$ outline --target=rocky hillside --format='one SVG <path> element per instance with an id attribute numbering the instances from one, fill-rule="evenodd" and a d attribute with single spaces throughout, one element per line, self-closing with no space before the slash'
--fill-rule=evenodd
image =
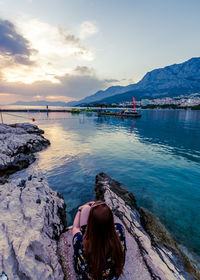
<path id="1" fill-rule="evenodd" d="M 176 96 L 176 95 L 192 93 L 196 92 L 200 92 L 200 57 L 195 57 L 197 58 L 192 58 L 184 63 L 176 64 L 148 72 L 143 78 L 142 80 L 135 84 L 132 84 L 126 87 L 114 86 L 109 88 L 104 91 L 99 91 L 93 95 L 89 96 L 82 100 L 77 103 L 73 103 L 73 105 L 85 104 L 98 102 L 113 103 L 115 102 L 130 101 L 133 96 L 138 100 L 142 98 L 148 97 L 163 96 Z"/>

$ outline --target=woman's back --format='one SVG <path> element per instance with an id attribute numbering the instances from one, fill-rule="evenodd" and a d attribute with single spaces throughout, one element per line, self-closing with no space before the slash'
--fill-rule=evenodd
<path id="1" fill-rule="evenodd" d="M 114 224 L 113 214 L 109 207 L 103 201 L 99 201 L 92 204 L 90 208 L 87 203 L 87 206 L 81 206 L 81 213 L 76 216 L 73 227 L 74 265 L 75 270 L 79 278 L 77 279 L 81 279 L 88 280 L 86 279 L 104 280 L 117 279 L 122 272 L 125 260 L 125 256 L 126 246 L 124 230 L 122 225 L 118 223 Z M 87 225 L 80 225 L 80 229 L 76 228 L 76 226 L 78 219 L 82 222 L 81 215 L 84 216 L 87 212 Z"/>
<path id="2" fill-rule="evenodd" d="M 82 280 L 92 279 L 88 271 L 89 264 L 89 260 L 85 253 L 84 254 L 83 241 L 83 237 L 86 231 L 86 226 L 82 226 L 81 228 L 81 232 L 75 234 L 74 239 L 73 237 L 74 257 L 74 268 L 76 273 L 78 277 L 77 279 L 84 279 Z M 102 278 L 100 279 L 107 280 L 114 280 L 118 279 L 118 276 L 115 269 L 114 265 L 113 265 L 111 256 L 108 254 L 107 258 L 106 256 L 106 261 L 105 268 L 102 273 Z M 115 223 L 115 229 L 118 236 L 121 244 L 123 255 L 123 264 L 125 261 L 125 256 L 126 244 L 124 230 L 122 225 L 118 223 Z"/>

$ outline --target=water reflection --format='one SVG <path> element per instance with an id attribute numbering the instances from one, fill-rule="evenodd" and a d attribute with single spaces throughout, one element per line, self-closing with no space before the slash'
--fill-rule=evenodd
<path id="1" fill-rule="evenodd" d="M 177 111 L 165 110 L 151 110 L 147 111 L 143 111 L 141 119 L 134 120 L 126 119 L 121 120 L 121 119 L 106 117 L 104 116 L 97 120 L 98 123 L 106 123 L 111 126 L 123 127 L 128 130 L 132 133 L 134 128 L 137 132 L 137 135 L 140 142 L 147 144 L 158 144 L 161 149 L 174 154 L 178 156 L 182 156 L 188 159 L 196 162 L 200 162 L 200 114 L 199 112 L 178 110 Z"/>
<path id="2" fill-rule="evenodd" d="M 64 166 L 70 159 L 70 161 L 74 158 L 79 156 L 81 153 L 85 153 L 90 154 L 90 150 L 89 146 L 85 146 L 83 142 L 81 146 L 76 146 L 77 137 L 79 142 L 80 140 L 80 134 L 75 132 L 76 131 L 70 131 L 69 135 L 67 129 L 62 126 L 61 123 L 56 122 L 46 127 L 45 132 L 45 136 L 47 139 L 51 139 L 51 146 L 50 148 L 51 152 L 46 151 L 46 150 L 41 152 L 40 155 L 40 165 L 43 170 L 50 171 L 61 166 Z"/>

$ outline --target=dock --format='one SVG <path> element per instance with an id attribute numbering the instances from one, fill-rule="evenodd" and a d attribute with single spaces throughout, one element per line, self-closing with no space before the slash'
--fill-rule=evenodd
<path id="1" fill-rule="evenodd" d="M 132 111 L 127 110 L 119 111 L 114 111 L 95 109 L 78 109 L 74 108 L 70 109 L 60 109 L 36 108 L 24 108 L 22 109 L 0 109 L 0 113 L 24 113 L 54 113 L 52 112 L 61 113 L 68 113 L 77 114 L 85 112 L 88 113 L 97 113 L 99 117 L 102 116 L 106 116 L 126 118 L 140 118 L 141 116 L 141 114 L 139 112 L 131 110 Z"/>
<path id="2" fill-rule="evenodd" d="M 63 109 L 0 109 L 0 112 L 18 112 L 33 113 L 40 112 L 38 113 L 43 113 L 58 112 L 64 112 L 75 113 L 79 113 L 80 111 L 81 110 L 77 110 Z"/>

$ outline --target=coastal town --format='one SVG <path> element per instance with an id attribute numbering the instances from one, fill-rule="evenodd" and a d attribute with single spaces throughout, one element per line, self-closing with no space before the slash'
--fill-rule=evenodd
<path id="1" fill-rule="evenodd" d="M 173 106 L 182 108 L 189 107 L 193 107 L 200 106 L 200 94 L 198 93 L 192 93 L 192 94 L 185 96 L 187 95 L 181 95 L 174 97 L 163 97 L 151 99 L 144 98 L 146 99 L 142 99 L 139 101 L 135 101 L 136 105 L 136 107 L 157 107 L 162 106 L 173 107 Z M 119 106 L 126 107 L 132 106 L 132 102 L 123 102 L 119 104 L 118 103 Z M 117 105 L 113 103 L 112 106 Z"/>

